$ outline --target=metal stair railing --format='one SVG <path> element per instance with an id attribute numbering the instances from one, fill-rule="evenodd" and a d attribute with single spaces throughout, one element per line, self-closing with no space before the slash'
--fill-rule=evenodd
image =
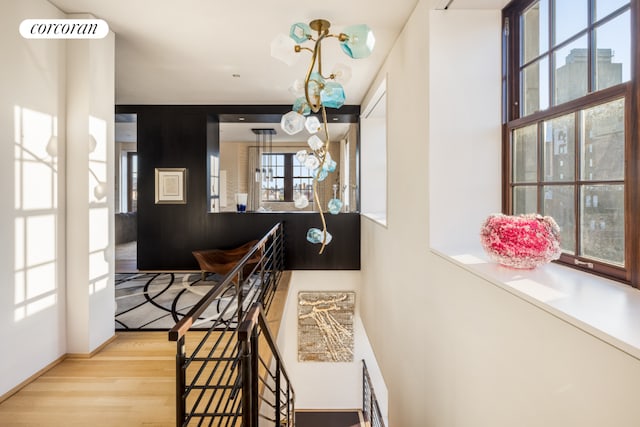
<path id="1" fill-rule="evenodd" d="M 283 258 L 284 248 L 282 223 L 278 223 L 254 246 L 222 280 L 220 284 L 212 288 L 169 332 L 169 341 L 176 341 L 176 426 L 223 426 L 228 427 L 247 426 L 243 409 L 243 385 L 242 346 L 238 339 L 238 328 L 246 318 L 247 310 L 256 303 L 261 303 L 267 310 L 271 303 L 283 271 L 284 263 Z M 204 331 L 194 330 L 199 323 L 212 319 L 211 325 Z M 209 319 L 207 309 L 216 304 L 216 315 Z M 250 270 L 247 266 L 250 259 L 254 261 L 258 254 L 260 259 Z"/>
<path id="2" fill-rule="evenodd" d="M 375 427 L 385 427 L 384 421 L 370 376 L 364 359 L 362 360 L 363 370 L 363 408 L 362 408 L 364 419 L 368 426 Z"/>
<path id="3" fill-rule="evenodd" d="M 243 420 L 243 427 L 258 427 L 258 425 L 272 425 L 278 427 L 295 426 L 295 393 L 272 334 L 268 326 L 261 303 L 255 303 L 248 313 L 246 319 L 239 327 L 238 336 L 241 345 L 243 373 L 242 384 L 244 398 L 242 411 L 245 416 Z"/>

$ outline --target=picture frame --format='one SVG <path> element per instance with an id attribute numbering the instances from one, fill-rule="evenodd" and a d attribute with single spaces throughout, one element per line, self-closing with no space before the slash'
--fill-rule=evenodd
<path id="1" fill-rule="evenodd" d="M 155 204 L 187 204 L 187 199 L 186 195 L 187 193 L 187 168 L 155 168 Z"/>

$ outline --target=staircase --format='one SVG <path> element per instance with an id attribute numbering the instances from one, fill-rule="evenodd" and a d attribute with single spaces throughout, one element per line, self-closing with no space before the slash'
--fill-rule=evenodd
<path id="1" fill-rule="evenodd" d="M 254 246 L 224 278 L 222 282 L 203 297 L 169 332 L 169 340 L 176 342 L 176 426 L 273 427 L 353 427 L 360 426 L 385 427 L 363 360 L 363 411 L 295 411 L 295 392 L 267 319 L 268 311 L 283 273 L 283 235 L 282 224 L 277 224 Z M 203 320 L 201 316 L 211 304 L 217 304 L 220 314 L 212 323 L 204 335 L 192 333 L 192 326 Z M 259 278 L 260 291 L 249 294 L 245 292 L 247 280 Z"/>

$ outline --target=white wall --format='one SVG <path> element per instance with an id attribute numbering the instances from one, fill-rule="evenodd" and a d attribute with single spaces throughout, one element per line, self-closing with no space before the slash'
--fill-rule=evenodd
<path id="1" fill-rule="evenodd" d="M 68 117 L 67 144 L 67 221 L 71 224 L 67 238 L 67 350 L 71 353 L 89 353 L 112 336 L 114 332 L 113 314 L 115 310 L 113 275 L 113 253 L 114 233 L 113 229 L 114 147 L 114 116 L 113 107 L 115 103 L 114 80 L 114 36 L 111 32 L 106 38 L 93 40 L 67 40 L 67 73 L 69 84 L 67 91 L 67 113 Z M 97 185 L 104 185 L 107 197 L 99 197 L 95 191 Z M 89 143 L 92 138 L 97 142 L 94 150 Z M 92 18 L 79 14 L 76 18 Z"/>
<path id="2" fill-rule="evenodd" d="M 65 353 L 65 340 L 64 237 L 64 157 L 50 156 L 46 149 L 52 134 L 57 135 L 58 152 L 64 152 L 65 116 L 65 45 L 62 41 L 22 39 L 18 31 L 18 24 L 25 18 L 61 18 L 65 16 L 45 1 L 3 2 L 0 17 L 0 51 L 3 57 L 0 82 L 0 193 L 3 199 L 0 208 L 0 331 L 3 353 L 0 365 L 0 395 Z"/>
<path id="3" fill-rule="evenodd" d="M 501 211 L 500 187 L 501 183 L 501 169 L 499 160 L 501 156 L 501 84 L 500 67 L 501 61 L 500 32 L 495 30 L 500 24 L 500 16 L 494 11 L 440 11 L 432 11 L 430 26 L 430 46 L 429 93 L 430 113 L 429 140 L 429 211 L 431 245 L 435 247 L 457 247 L 461 245 L 478 244 L 480 226 L 488 214 Z M 466 30 L 473 21 L 473 31 Z"/>
<path id="4" fill-rule="evenodd" d="M 499 206 L 499 184 L 500 156 L 493 156 L 499 143 L 499 84 L 500 22 L 500 11 L 429 11 L 427 1 L 421 0 L 378 76 L 388 75 L 388 160 L 389 198 L 388 229 L 363 218 L 362 229 L 362 265 L 361 316 L 389 390 L 389 426 L 481 427 L 544 426 L 636 426 L 640 409 L 635 403 L 640 377 L 640 361 L 626 354 L 430 252 L 429 241 L 444 243 L 448 235 L 460 245 L 478 238 L 478 220 Z M 473 72 L 466 76 L 463 67 Z"/>
<path id="5" fill-rule="evenodd" d="M 76 48 L 81 41 L 73 45 L 63 40 L 25 40 L 18 33 L 19 22 L 28 18 L 66 18 L 46 0 L 27 0 L 18 2 L 4 2 L 0 16 L 0 49 L 4 58 L 0 82 L 0 193 L 4 198 L 0 210 L 0 324 L 0 336 L 4 350 L 0 367 L 0 397 L 67 352 L 88 353 L 113 335 L 113 282 L 112 275 L 113 247 L 113 191 L 100 201 L 94 200 L 91 170 L 112 189 L 113 171 L 113 33 L 107 39 L 91 41 L 91 47 Z M 67 317 L 70 311 L 79 314 L 86 332 L 78 346 L 68 346 L 75 338 L 75 331 L 68 329 Z M 89 154 L 89 133 L 96 139 L 96 149 Z M 85 273 L 80 280 L 68 272 Z"/>
<path id="6" fill-rule="evenodd" d="M 356 271 L 293 271 L 277 343 L 296 393 L 296 400 L 295 404 L 297 409 L 357 409 L 362 407 L 362 359 L 366 360 L 377 381 L 381 379 L 375 370 L 377 365 L 359 315 L 360 283 L 360 273 Z M 298 362 L 297 351 L 297 312 L 298 294 L 302 291 L 356 291 L 356 311 L 354 319 L 354 361 L 338 363 L 318 362 Z M 385 398 L 386 393 L 381 384 L 379 393 Z"/>

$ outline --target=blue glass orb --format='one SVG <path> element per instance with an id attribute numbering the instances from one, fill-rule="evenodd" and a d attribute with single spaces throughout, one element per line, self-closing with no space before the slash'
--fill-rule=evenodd
<path id="1" fill-rule="evenodd" d="M 320 85 L 324 85 L 324 84 L 326 80 L 322 76 L 321 74 L 317 72 L 313 72 L 310 76 L 309 81 L 310 85 L 313 82 Z"/>
<path id="2" fill-rule="evenodd" d="M 337 162 L 332 159 L 328 158 L 327 160 L 326 158 L 322 166 L 322 169 L 328 172 L 333 172 L 335 171 L 337 167 Z"/>
<path id="3" fill-rule="evenodd" d="M 331 214 L 335 215 L 339 213 L 343 205 L 342 201 L 340 199 L 334 198 L 328 202 L 328 209 Z"/>
<path id="4" fill-rule="evenodd" d="M 327 171 L 328 172 L 333 172 L 336 170 L 337 164 L 332 158 L 330 153 L 328 151 L 325 155 L 324 161 L 322 165 L 322 169 Z"/>
<path id="5" fill-rule="evenodd" d="M 296 99 L 293 105 L 292 110 L 296 112 L 305 116 L 309 115 L 311 111 L 310 107 L 307 102 L 305 97 L 304 96 Z"/>
<path id="6" fill-rule="evenodd" d="M 308 242 L 315 244 L 319 244 L 323 242 L 323 239 L 325 244 L 329 244 L 331 242 L 332 238 L 331 234 L 327 231 L 325 236 L 322 230 L 315 228 L 310 228 L 307 233 L 306 237 Z"/>
<path id="7" fill-rule="evenodd" d="M 355 25 L 345 28 L 343 33 L 347 36 L 347 39 L 341 43 L 341 47 L 346 54 L 352 58 L 357 59 L 368 57 L 373 51 L 375 44 L 375 38 L 372 31 L 369 26 L 365 24 Z"/>
<path id="8" fill-rule="evenodd" d="M 317 181 L 320 182 L 324 181 L 327 177 L 328 176 L 328 172 L 324 169 L 320 169 L 319 173 L 317 175 Z"/>
<path id="9" fill-rule="evenodd" d="M 345 95 L 343 87 L 339 83 L 335 82 L 329 82 L 325 84 L 323 89 L 320 94 L 322 103 L 325 107 L 336 108 L 340 108 L 345 102 Z"/>
<path id="10" fill-rule="evenodd" d="M 296 23 L 291 26 L 290 31 L 290 37 L 297 43 L 303 43 L 307 41 L 312 34 L 312 31 L 309 25 L 305 23 Z"/>

